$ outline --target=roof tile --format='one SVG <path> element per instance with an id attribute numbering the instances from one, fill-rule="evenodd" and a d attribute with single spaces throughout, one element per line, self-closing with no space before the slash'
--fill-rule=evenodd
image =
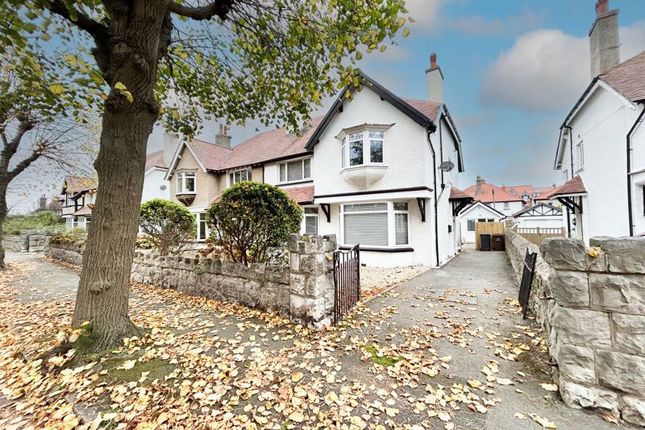
<path id="1" fill-rule="evenodd" d="M 582 194 L 586 193 L 586 189 L 583 182 L 581 177 L 579 175 L 574 177 L 561 186 L 557 188 L 551 193 L 549 197 L 552 198 L 560 196 L 566 196 L 578 194 Z"/>
<path id="2" fill-rule="evenodd" d="M 645 50 L 639 54 L 615 66 L 605 73 L 598 77 L 607 83 L 630 101 L 635 102 L 645 100 L 645 68 Z"/>

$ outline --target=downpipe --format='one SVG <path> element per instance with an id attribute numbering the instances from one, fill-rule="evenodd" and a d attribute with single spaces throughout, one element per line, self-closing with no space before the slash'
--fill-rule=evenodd
<path id="1" fill-rule="evenodd" d="M 440 266 L 439 249 L 438 224 L 438 206 L 437 191 L 436 154 L 431 141 L 431 134 L 434 130 L 429 127 L 427 130 L 427 138 L 430 148 L 432 152 L 433 168 L 433 189 L 434 211 L 434 219 L 435 241 L 436 268 Z"/>
<path id="2" fill-rule="evenodd" d="M 631 140 L 632 135 L 645 115 L 645 102 L 639 102 L 643 108 L 632 126 L 626 136 L 626 154 L 627 170 L 626 168 L 627 188 L 628 221 L 629 229 L 629 236 L 634 236 L 633 208 L 632 195 L 632 182 L 630 174 L 631 172 L 631 153 L 632 149 Z"/>

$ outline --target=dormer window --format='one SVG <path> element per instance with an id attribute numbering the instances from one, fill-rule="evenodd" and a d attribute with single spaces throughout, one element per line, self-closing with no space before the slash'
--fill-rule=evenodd
<path id="1" fill-rule="evenodd" d="M 362 131 L 348 134 L 343 138 L 342 153 L 342 162 L 343 168 L 364 165 L 382 165 L 384 162 L 384 131 L 380 130 L 373 130 L 367 129 Z"/>
<path id="2" fill-rule="evenodd" d="M 177 194 L 196 194 L 196 171 L 180 171 L 177 176 Z"/>

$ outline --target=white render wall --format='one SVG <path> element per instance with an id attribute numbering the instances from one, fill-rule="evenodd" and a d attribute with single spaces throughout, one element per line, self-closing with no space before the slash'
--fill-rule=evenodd
<path id="1" fill-rule="evenodd" d="M 164 179 L 167 170 L 155 168 L 149 170 L 144 179 L 142 198 L 142 203 L 156 198 L 170 200 L 170 183 Z M 165 189 L 161 190 L 163 186 Z"/>
<path id="2" fill-rule="evenodd" d="M 561 170 L 568 173 L 566 180 L 580 174 L 588 194 L 583 200 L 583 214 L 576 217 L 576 233 L 573 237 L 581 237 L 587 244 L 592 236 L 625 236 L 629 235 L 627 204 L 626 134 L 634 123 L 641 108 L 637 108 L 612 90 L 600 87 L 587 101 L 571 122 L 573 133 L 573 175 L 571 171 L 571 152 L 568 143 L 564 148 L 564 157 Z M 633 138 L 632 171 L 645 168 L 645 141 L 641 130 Z M 584 164 L 581 163 L 577 148 L 579 141 L 583 144 L 583 152 Z M 637 217 L 637 233 L 639 225 L 643 229 L 645 222 L 642 217 Z M 634 214 L 642 213 L 634 203 Z M 580 236 L 580 225 L 582 225 L 582 236 Z"/>
<path id="3" fill-rule="evenodd" d="M 459 218 L 461 233 L 461 239 L 462 243 L 476 243 L 475 231 L 468 231 L 467 225 L 469 220 L 474 220 L 476 223 L 478 219 L 491 219 L 496 222 L 500 221 L 503 217 L 493 211 L 484 204 L 480 203 L 472 206 L 460 214 Z"/>
<path id="4" fill-rule="evenodd" d="M 563 219 L 561 215 L 538 216 L 522 217 L 512 218 L 515 225 L 521 228 L 560 228 L 564 227 Z"/>

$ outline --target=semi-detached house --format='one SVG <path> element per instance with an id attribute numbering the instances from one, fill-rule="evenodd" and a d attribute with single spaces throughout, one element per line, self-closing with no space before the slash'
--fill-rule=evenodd
<path id="1" fill-rule="evenodd" d="M 435 266 L 443 264 L 459 251 L 459 225 L 457 217 L 461 199 L 471 200 L 468 196 L 451 195 L 451 188 L 464 168 L 459 135 L 442 98 L 443 75 L 433 55 L 427 72 L 429 92 L 426 100 L 400 98 L 366 75 L 360 74 L 361 88 L 347 87 L 340 93 L 330 109 L 323 117 L 315 118 L 297 135 L 278 129 L 259 134 L 232 148 L 225 130 L 221 130 L 214 144 L 194 139 L 181 145 L 168 171 L 172 199 L 184 204 L 197 216 L 199 241 L 205 239 L 209 233 L 205 218 L 206 211 L 225 189 L 240 181 L 249 180 L 272 184 L 281 188 L 303 208 L 302 232 L 309 234 L 335 234 L 341 247 L 360 244 L 362 262 L 369 265 L 382 266 L 420 265 Z"/>

